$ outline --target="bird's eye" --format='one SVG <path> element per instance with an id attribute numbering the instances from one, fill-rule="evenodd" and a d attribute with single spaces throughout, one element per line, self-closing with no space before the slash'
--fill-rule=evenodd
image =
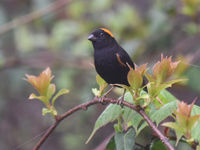
<path id="1" fill-rule="evenodd" d="M 103 37 L 105 35 L 102 33 L 100 33 L 100 36 Z"/>

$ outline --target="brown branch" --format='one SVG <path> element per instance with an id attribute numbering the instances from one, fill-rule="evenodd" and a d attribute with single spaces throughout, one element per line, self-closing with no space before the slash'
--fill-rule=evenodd
<path id="1" fill-rule="evenodd" d="M 56 121 L 47 131 L 42 137 L 39 141 L 34 148 L 34 150 L 38 150 L 45 141 L 54 130 L 58 125 L 60 121 Z"/>
<path id="2" fill-rule="evenodd" d="M 92 105 L 100 103 L 98 98 L 94 98 L 93 100 L 76 106 L 65 113 L 63 115 L 59 116 L 56 117 L 56 121 L 48 130 L 41 138 L 34 148 L 33 150 L 38 150 L 41 146 L 46 140 L 50 134 L 51 134 L 61 121 L 69 116 L 75 112 L 82 109 L 85 110 L 87 110 L 88 107 Z M 167 137 L 166 137 L 160 132 L 156 126 L 150 119 L 141 107 L 138 107 L 125 101 L 124 100 L 121 104 L 124 106 L 128 107 L 139 113 L 141 115 L 151 128 L 156 134 L 168 149 L 169 150 L 175 150 L 169 142 Z M 109 103 L 118 104 L 118 100 L 110 98 L 105 98 L 104 101 L 105 102 Z"/>
<path id="3" fill-rule="evenodd" d="M 77 111 L 82 109 L 84 110 L 88 109 L 86 108 L 88 107 L 95 104 L 99 103 L 98 99 L 94 98 L 93 100 L 80 105 L 76 106 L 65 113 L 63 115 L 59 116 L 56 117 L 56 121 L 47 131 L 41 138 L 34 148 L 33 150 L 38 150 L 48 137 L 54 130 L 58 125 L 60 122 L 61 121 L 72 114 L 73 113 Z"/>
<path id="4" fill-rule="evenodd" d="M 20 25 L 28 23 L 34 20 L 50 13 L 61 8 L 62 7 L 66 4 L 70 2 L 72 0 L 61 0 L 54 2 L 50 4 L 46 7 L 39 10 L 26 15 L 22 16 L 11 21 L 5 24 L 0 27 L 0 34 L 2 34 L 15 28 Z"/>

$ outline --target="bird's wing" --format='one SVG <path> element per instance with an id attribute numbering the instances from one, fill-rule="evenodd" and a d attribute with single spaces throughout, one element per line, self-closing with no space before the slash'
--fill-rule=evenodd
<path id="1" fill-rule="evenodd" d="M 116 53 L 117 60 L 121 66 L 126 67 L 127 66 L 126 62 L 122 61 L 120 57 L 119 53 Z"/>
<path id="2" fill-rule="evenodd" d="M 127 62 L 133 69 L 134 67 L 134 65 L 131 59 L 128 54 L 125 50 L 121 50 L 117 52 L 116 55 L 117 60 L 121 66 L 125 67 L 129 67 L 127 65 Z"/>

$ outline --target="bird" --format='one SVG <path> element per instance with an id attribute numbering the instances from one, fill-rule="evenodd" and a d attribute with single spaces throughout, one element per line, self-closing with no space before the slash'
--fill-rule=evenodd
<path id="1" fill-rule="evenodd" d="M 105 28 L 100 28 L 96 29 L 90 34 L 88 38 L 92 43 L 94 50 L 94 64 L 96 71 L 108 84 L 112 85 L 116 85 L 124 84 L 122 85 L 130 86 L 128 82 L 127 75 L 130 70 L 129 66 L 130 68 L 131 66 L 134 70 L 134 64 L 127 52 L 119 45 L 111 31 Z M 120 103 L 123 101 L 126 90 L 124 88 L 124 92 L 122 97 L 120 101 L 118 102 Z M 108 92 L 105 93 L 103 98 L 113 89 L 113 86 L 112 87 Z M 100 100 L 103 102 L 103 99 Z"/>

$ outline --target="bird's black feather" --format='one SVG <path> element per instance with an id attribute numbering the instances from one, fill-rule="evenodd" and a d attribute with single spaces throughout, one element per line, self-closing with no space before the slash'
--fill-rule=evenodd
<path id="1" fill-rule="evenodd" d="M 131 59 L 128 54 L 117 42 L 111 35 L 103 30 L 99 29 L 95 30 L 95 32 L 94 30 L 89 38 L 92 42 L 94 49 L 94 61 L 96 70 L 99 75 L 109 84 L 123 84 L 129 86 L 129 84 L 127 80 L 127 75 L 130 69 L 129 68 L 127 64 L 128 63 L 134 69 L 134 65 Z"/>

